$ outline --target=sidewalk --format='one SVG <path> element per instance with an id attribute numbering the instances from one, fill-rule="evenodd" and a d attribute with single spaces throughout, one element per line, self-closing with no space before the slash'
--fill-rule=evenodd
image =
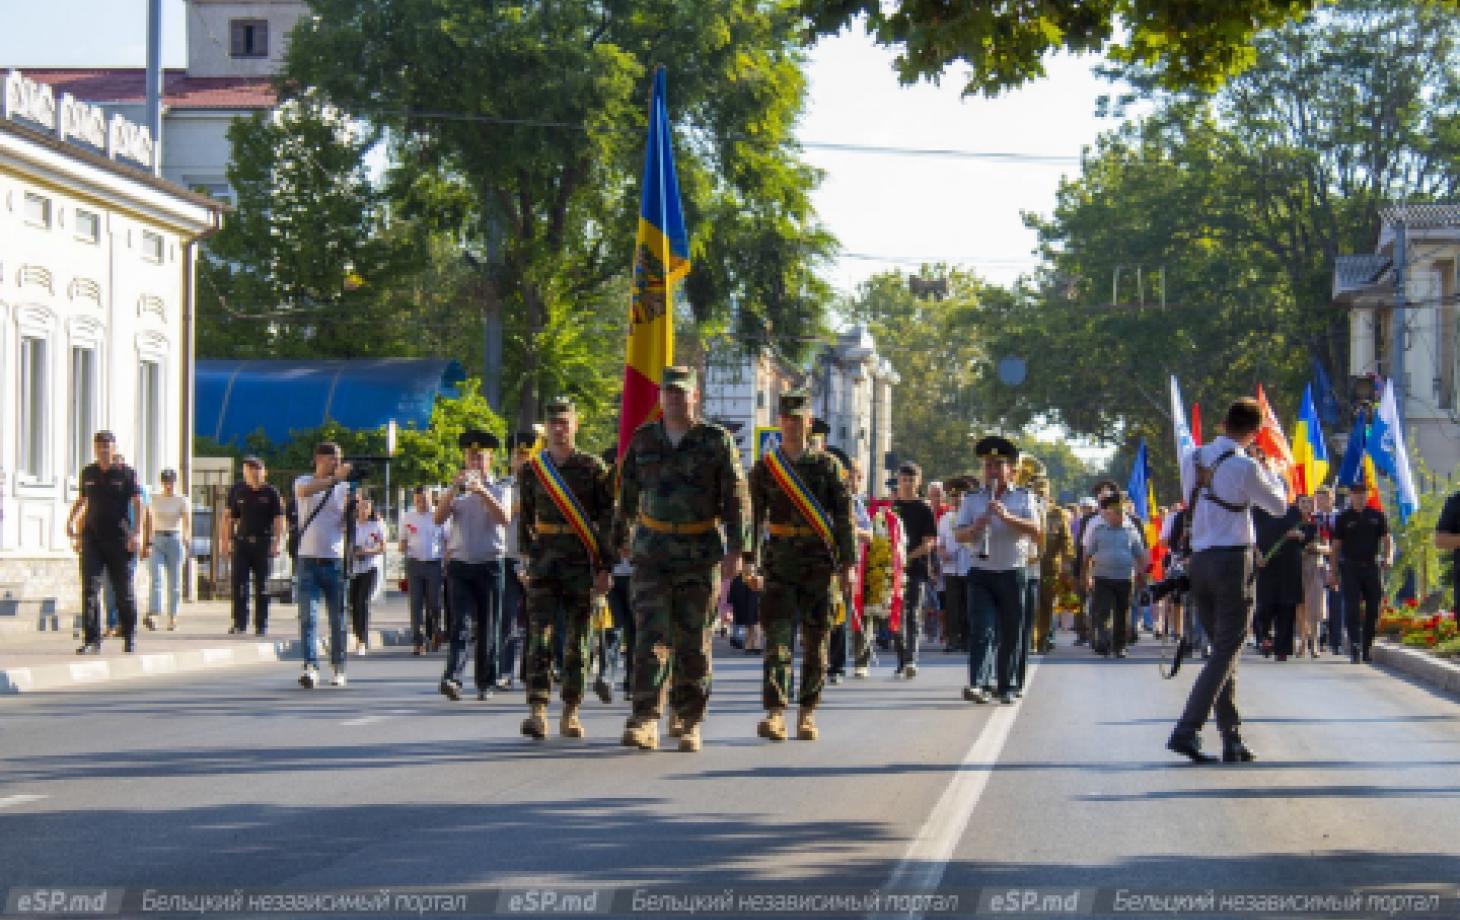
<path id="1" fill-rule="evenodd" d="M 0 695 L 67 689 L 133 679 L 299 660 L 301 656 L 297 608 L 296 604 L 271 603 L 268 636 L 228 635 L 231 619 L 228 601 L 185 603 L 179 614 L 177 631 L 147 631 L 139 620 L 135 654 L 125 654 L 120 637 L 103 640 L 101 655 L 76 655 L 81 639 L 71 636 L 72 613 L 60 614 L 61 631 L 0 635 Z M 410 644 L 408 609 L 405 596 L 389 591 L 371 607 L 371 648 Z M 327 615 L 320 609 L 321 633 L 327 633 Z"/>

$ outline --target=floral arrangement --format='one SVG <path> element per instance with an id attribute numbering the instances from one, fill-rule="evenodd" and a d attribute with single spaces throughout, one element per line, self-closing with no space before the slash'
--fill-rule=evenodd
<path id="1" fill-rule="evenodd" d="M 1451 655 L 1460 654 L 1460 627 L 1457 623 L 1454 611 L 1438 613 L 1427 617 L 1414 617 L 1402 633 L 1401 642 L 1404 646 L 1436 650 L 1438 654 Z"/>

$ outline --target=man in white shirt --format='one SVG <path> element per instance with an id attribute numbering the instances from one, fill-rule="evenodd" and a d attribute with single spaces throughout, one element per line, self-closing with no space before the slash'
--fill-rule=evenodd
<path id="1" fill-rule="evenodd" d="M 318 685 L 318 605 L 322 595 L 328 611 L 330 658 L 334 673 L 331 682 L 334 686 L 345 686 L 346 627 L 344 605 L 345 572 L 344 568 L 345 517 L 347 510 L 351 464 L 343 463 L 339 446 L 332 442 L 322 442 L 314 448 L 314 473 L 300 477 L 293 483 L 300 523 L 296 575 L 304 669 L 299 681 L 302 687 L 312 689 Z"/>
<path id="2" fill-rule="evenodd" d="M 434 640 L 443 628 L 441 621 L 442 579 L 442 558 L 447 527 L 434 523 L 433 492 L 424 486 L 417 486 L 413 493 L 413 509 L 401 515 L 400 529 L 401 533 L 400 549 L 406 562 L 406 574 L 414 655 L 423 655 L 427 640 Z"/>
<path id="3" fill-rule="evenodd" d="M 1018 644 L 1023 636 L 1024 571 L 1033 541 L 1038 539 L 1043 522 L 1037 520 L 1029 493 L 1012 486 L 1012 468 L 1019 455 L 1016 446 L 1001 436 L 988 436 L 980 440 L 974 449 L 983 465 L 984 488 L 963 497 L 955 524 L 956 539 L 974 547 L 965 586 L 969 608 L 969 684 L 962 693 L 966 700 L 982 704 L 990 700 L 988 685 L 995 680 L 998 698 L 1005 704 L 1014 703 Z"/>
<path id="4" fill-rule="evenodd" d="M 1202 752 L 1199 733 L 1209 716 L 1214 714 L 1224 740 L 1222 760 L 1233 764 L 1255 759 L 1240 737 L 1240 717 L 1236 704 L 1236 676 L 1241 646 L 1251 624 L 1254 529 L 1249 510 L 1253 505 L 1277 516 L 1286 511 L 1286 486 L 1271 459 L 1257 452 L 1256 460 L 1246 452 L 1262 427 L 1262 412 L 1255 399 L 1239 399 L 1228 408 L 1223 423 L 1224 434 L 1206 446 L 1189 450 L 1181 457 L 1181 478 L 1191 520 L 1190 601 L 1213 646 L 1211 656 L 1195 681 L 1183 713 L 1167 743 L 1168 749 L 1201 764 L 1217 759 Z"/>

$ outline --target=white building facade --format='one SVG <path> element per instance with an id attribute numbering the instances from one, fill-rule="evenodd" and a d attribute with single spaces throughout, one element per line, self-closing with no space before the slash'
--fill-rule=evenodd
<path id="1" fill-rule="evenodd" d="M 91 438 L 97 429 L 113 430 L 123 453 L 145 483 L 155 488 L 162 468 L 178 469 L 181 489 L 188 488 L 193 407 L 192 403 L 194 262 L 199 242 L 221 227 L 223 204 L 154 177 L 150 157 L 156 154 L 146 129 L 11 71 L 5 76 L 0 125 L 0 597 L 49 598 L 73 610 L 79 596 L 75 555 L 64 531 L 67 514 L 77 495 L 78 473 L 92 459 Z"/>

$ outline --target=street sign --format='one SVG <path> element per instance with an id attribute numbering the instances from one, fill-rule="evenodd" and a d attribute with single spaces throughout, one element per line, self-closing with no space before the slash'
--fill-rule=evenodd
<path id="1" fill-rule="evenodd" d="M 753 452 L 753 462 L 759 460 L 763 454 L 780 446 L 781 440 L 780 430 L 778 426 L 757 426 L 754 433 Z"/>

